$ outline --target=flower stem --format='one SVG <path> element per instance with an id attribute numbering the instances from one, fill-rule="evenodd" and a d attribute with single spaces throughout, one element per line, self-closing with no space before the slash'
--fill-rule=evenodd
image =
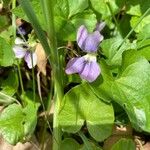
<path id="1" fill-rule="evenodd" d="M 33 64 L 33 54 L 31 52 L 31 56 L 32 66 L 32 77 L 33 91 L 33 100 L 35 103 L 35 97 L 36 93 L 35 92 L 36 88 L 35 81 L 35 76 Z"/>
<path id="2" fill-rule="evenodd" d="M 115 60 L 118 56 L 123 50 L 122 48 L 121 50 L 121 48 L 124 43 L 134 31 L 137 27 L 139 24 L 148 13 L 149 13 L 150 9 L 149 7 L 145 12 L 140 18 L 138 22 L 136 24 L 130 31 L 127 35 L 123 40 L 117 50 L 119 50 L 117 52 L 114 56 L 111 61 Z"/>
<path id="3" fill-rule="evenodd" d="M 106 3 L 109 9 L 115 23 L 117 28 L 121 35 L 121 32 L 120 27 L 116 18 L 113 12 L 111 5 L 109 1 L 106 2 Z"/>
<path id="4" fill-rule="evenodd" d="M 55 100 L 54 105 L 55 105 L 54 116 L 54 120 L 53 124 L 54 130 L 54 136 L 53 150 L 59 150 L 59 146 L 61 141 L 61 132 L 60 128 L 58 124 L 58 114 L 60 106 L 60 103 L 63 97 L 63 88 L 62 84 L 63 82 L 61 74 L 62 72 L 60 66 L 60 62 L 58 53 L 57 48 L 57 43 L 56 38 L 54 25 L 53 6 L 53 0 L 41 0 L 41 3 L 47 27 L 48 42 L 47 43 L 47 38 L 41 27 L 34 11 L 29 0 L 19 0 L 20 3 L 27 16 L 33 27 L 46 53 L 49 57 L 49 61 L 51 65 L 52 69 L 54 84 L 54 91 L 55 95 L 54 96 Z"/>
<path id="5" fill-rule="evenodd" d="M 21 88 L 22 92 L 23 93 L 24 93 L 24 89 L 23 84 L 21 72 L 19 61 L 17 60 L 18 74 Z M 16 37 L 16 17 L 13 13 L 12 15 L 12 22 L 13 32 L 13 36 L 15 40 Z M 16 0 L 12 0 L 12 8 L 13 10 L 16 6 Z"/>
<path id="6" fill-rule="evenodd" d="M 21 71 L 19 62 L 17 61 L 18 72 L 20 83 L 21 88 L 22 92 L 23 95 L 24 92 L 24 88 L 23 84 Z"/>
<path id="7" fill-rule="evenodd" d="M 58 115 L 61 101 L 63 97 L 62 80 L 60 64 L 60 60 L 57 48 L 57 44 L 55 32 L 54 21 L 53 10 L 54 6 L 53 4 L 53 0 L 44 0 L 46 1 L 41 0 L 42 7 L 45 18 L 47 24 L 47 28 L 48 38 L 50 46 L 51 62 L 52 71 L 54 83 L 54 114 L 53 125 L 54 131 L 53 136 L 54 134 L 53 146 L 53 150 L 59 150 L 59 148 L 61 140 L 61 130 L 58 123 Z"/>
<path id="8" fill-rule="evenodd" d="M 145 12 L 140 18 L 138 22 L 136 24 L 130 31 L 126 36 L 120 45 L 120 47 L 118 48 L 119 50 L 122 45 L 129 37 L 137 27 L 139 24 L 149 12 L 150 10 L 150 8 L 148 8 Z"/>
<path id="9" fill-rule="evenodd" d="M 13 34 L 14 39 L 16 36 L 16 17 L 13 13 L 12 15 L 12 20 Z M 16 0 L 12 0 L 12 8 L 13 10 L 16 6 Z"/>

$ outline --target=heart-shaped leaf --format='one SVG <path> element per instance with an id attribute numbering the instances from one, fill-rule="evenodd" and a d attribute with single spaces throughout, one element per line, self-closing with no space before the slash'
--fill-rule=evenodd
<path id="1" fill-rule="evenodd" d="M 22 111 L 22 107 L 21 106 L 16 104 L 11 104 L 13 105 L 10 105 L 6 108 L 4 110 L 1 114 L 0 117 L 0 132 L 5 140 L 11 144 L 15 144 L 19 141 L 23 140 L 24 134 L 24 126 L 23 128 L 24 120 L 24 115 Z"/>
<path id="2" fill-rule="evenodd" d="M 71 150 L 69 149 L 74 150 L 79 150 L 80 146 L 80 144 L 75 141 L 76 140 L 69 138 L 67 138 L 63 140 L 60 147 L 61 147 L 61 150 Z"/>
<path id="3" fill-rule="evenodd" d="M 59 118 L 59 123 L 65 131 L 70 132 L 74 132 L 74 133 L 80 130 L 80 129 L 84 123 L 86 121 L 89 132 L 96 140 L 101 141 L 108 137 L 111 133 L 114 119 L 113 109 L 111 105 L 112 104 L 105 103 L 98 98 L 93 92 L 88 84 L 82 84 L 78 86 L 75 86 L 77 87 L 71 89 L 64 97 L 62 106 L 60 111 Z"/>
<path id="4" fill-rule="evenodd" d="M 54 7 L 54 17 L 55 29 L 58 36 L 58 39 L 68 41 L 75 41 L 76 37 L 76 32 L 80 25 L 84 24 L 88 29 L 89 31 L 93 31 L 93 30 L 95 27 L 97 20 L 96 21 L 96 16 L 93 12 L 92 10 L 85 10 L 88 6 L 88 0 L 75 0 L 77 1 L 71 0 L 57 0 Z M 31 3 L 34 10 L 39 20 L 40 24 L 45 31 L 47 30 L 45 22 L 43 19 L 43 17 L 44 19 L 40 3 L 35 0 L 32 0 Z M 25 14 L 21 8 L 20 6 L 19 6 L 12 10 L 12 11 L 15 15 L 29 22 L 29 21 Z"/>
<path id="5" fill-rule="evenodd" d="M 2 112 L 0 116 L 0 133 L 7 142 L 11 144 L 15 144 L 18 142 L 23 140 L 25 136 L 26 137 L 30 137 L 32 134 L 35 128 L 37 121 L 37 111 L 39 104 L 32 102 L 28 96 L 29 95 L 23 95 L 22 97 L 26 103 L 26 107 L 23 108 L 21 105 L 16 104 L 12 104 L 5 108 Z"/>
<path id="6" fill-rule="evenodd" d="M 15 56 L 14 58 L 14 53 L 13 53 L 11 45 L 4 39 L 1 37 L 0 38 L 0 66 L 5 66 L 3 67 L 11 66 L 13 64 L 14 60 Z"/>
<path id="7" fill-rule="evenodd" d="M 126 111 L 133 126 L 138 130 L 143 130 L 149 132 L 150 132 L 150 121 L 149 117 L 150 113 L 149 109 L 150 105 L 149 98 L 150 100 L 150 77 L 149 79 L 150 73 L 150 65 L 148 61 L 144 58 L 136 54 L 136 51 L 126 51 L 126 53 L 124 53 L 122 66 L 119 77 L 115 80 L 111 88 L 112 88 L 112 92 L 114 97 L 114 100 L 120 104 Z"/>
<path id="8" fill-rule="evenodd" d="M 135 144 L 133 141 L 134 140 L 128 139 L 123 138 L 121 139 L 115 143 L 111 149 L 112 150 L 135 150 L 136 149 Z"/>

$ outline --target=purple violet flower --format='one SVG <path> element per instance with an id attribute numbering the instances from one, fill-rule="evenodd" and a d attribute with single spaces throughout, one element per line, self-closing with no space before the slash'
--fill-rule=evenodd
<path id="1" fill-rule="evenodd" d="M 85 26 L 83 25 L 78 29 L 77 36 L 77 42 L 80 48 L 84 51 L 89 53 L 96 52 L 98 48 L 99 44 L 103 39 L 103 37 L 100 33 L 98 30 L 97 32 L 97 30 L 92 33 L 88 33 L 88 32 Z"/>
<path id="2" fill-rule="evenodd" d="M 84 79 L 90 82 L 92 82 L 97 79 L 97 78 L 100 74 L 101 71 L 99 65 L 96 60 L 96 54 L 98 47 L 100 43 L 103 39 L 103 37 L 100 33 L 100 32 L 96 30 L 92 33 L 88 33 L 88 32 L 85 26 L 83 25 L 78 29 L 77 36 L 77 42 L 80 48 L 84 51 L 89 53 L 81 57 L 73 58 L 68 62 L 65 72 L 68 74 L 78 73 L 82 79 Z M 103 25 L 102 26 L 103 28 Z"/>
<path id="3" fill-rule="evenodd" d="M 91 54 L 88 54 L 82 57 L 73 58 L 68 62 L 65 72 L 66 70 L 67 75 L 68 74 L 78 73 L 82 79 L 84 79 L 90 82 L 93 82 L 100 74 L 100 68 L 97 62 L 96 61 L 96 56 L 95 56 Z"/>
<path id="4" fill-rule="evenodd" d="M 27 50 L 27 48 L 23 48 L 23 45 L 25 45 L 25 43 L 22 39 L 18 38 L 16 38 L 15 41 L 15 45 L 13 46 L 13 50 L 15 54 L 15 57 L 18 58 L 24 58 L 25 62 L 26 62 L 29 69 L 31 69 L 32 67 L 32 57 L 33 59 L 33 67 L 37 64 L 37 56 L 35 52 L 30 52 L 32 51 Z"/>
<path id="5" fill-rule="evenodd" d="M 27 33 L 25 29 L 26 28 L 24 28 L 21 26 L 19 26 L 17 30 L 17 34 L 26 35 Z"/>
<path id="6" fill-rule="evenodd" d="M 107 24 L 104 22 L 98 22 L 96 25 L 95 29 L 94 30 L 94 31 L 98 31 L 101 32 L 105 26 Z"/>

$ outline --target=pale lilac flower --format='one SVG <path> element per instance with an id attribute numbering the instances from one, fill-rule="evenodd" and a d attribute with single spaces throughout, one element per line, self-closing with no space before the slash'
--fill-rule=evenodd
<path id="1" fill-rule="evenodd" d="M 30 69 L 35 66 L 37 63 L 37 56 L 35 52 L 32 52 L 28 50 L 28 49 L 23 47 L 24 44 L 25 46 L 25 43 L 22 39 L 18 38 L 16 38 L 15 41 L 15 45 L 13 46 L 13 50 L 15 54 L 15 57 L 18 58 L 24 58 L 24 59 L 27 64 L 28 68 L 30 68 Z M 33 58 L 33 67 L 32 65 L 32 57 Z"/>
<path id="2" fill-rule="evenodd" d="M 100 33 L 100 32 L 96 30 L 92 33 L 88 33 L 88 32 L 85 26 L 83 25 L 78 29 L 77 36 L 77 42 L 80 48 L 84 51 L 89 53 L 81 57 L 73 58 L 68 62 L 65 72 L 68 74 L 78 73 L 82 79 L 84 79 L 90 82 L 92 82 L 97 79 L 97 78 L 100 74 L 101 71 L 99 65 L 96 60 L 96 54 L 98 47 L 100 43 L 103 39 L 103 37 Z M 104 24 L 100 26 L 102 28 L 104 28 Z M 98 25 L 97 27 L 99 30 L 100 28 L 100 27 L 98 28 Z"/>
<path id="3" fill-rule="evenodd" d="M 86 55 L 82 57 L 73 58 L 68 62 L 65 72 L 66 70 L 67 75 L 68 74 L 78 73 L 82 79 L 84 79 L 90 82 L 92 82 L 99 76 L 100 72 L 100 68 L 97 62 L 96 61 L 96 56 L 95 56 L 91 54 L 86 54 Z"/>
<path id="4" fill-rule="evenodd" d="M 17 32 L 17 34 L 26 35 L 27 33 L 25 29 L 21 26 L 19 26 Z"/>
<path id="5" fill-rule="evenodd" d="M 15 40 L 15 44 L 18 45 L 25 45 L 25 43 L 21 38 L 17 37 Z"/>
<path id="6" fill-rule="evenodd" d="M 101 32 L 105 26 L 107 24 L 104 22 L 98 22 L 96 25 L 95 29 L 93 30 Z"/>
<path id="7" fill-rule="evenodd" d="M 27 65 L 31 70 L 32 67 L 32 57 L 33 59 L 33 68 L 37 63 L 37 56 L 35 52 L 27 51 L 26 52 L 26 53 L 24 57 L 25 62 L 26 61 Z"/>
<path id="8" fill-rule="evenodd" d="M 85 26 L 83 25 L 78 29 L 77 36 L 77 42 L 80 48 L 84 51 L 89 53 L 96 52 L 98 48 L 99 44 L 103 39 L 103 37 L 100 33 L 98 30 L 97 32 L 97 30 L 92 33 L 88 33 L 88 32 Z"/>
<path id="9" fill-rule="evenodd" d="M 17 34 L 20 35 L 26 36 L 27 35 L 31 32 L 32 29 L 30 24 L 26 22 L 21 22 L 23 23 L 19 26 L 18 26 L 17 30 Z"/>

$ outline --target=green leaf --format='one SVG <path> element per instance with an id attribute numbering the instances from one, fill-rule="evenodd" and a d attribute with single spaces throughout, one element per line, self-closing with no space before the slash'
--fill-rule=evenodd
<path id="1" fill-rule="evenodd" d="M 17 100 L 12 97 L 8 95 L 1 92 L 0 93 L 0 103 L 4 104 L 8 104 L 12 103 L 16 101 Z"/>
<path id="2" fill-rule="evenodd" d="M 128 0 L 127 5 L 127 9 L 128 9 L 127 13 L 131 15 L 133 15 L 130 21 L 131 27 L 135 29 L 133 30 L 138 33 L 140 32 L 145 25 L 150 23 L 150 10 L 149 12 L 150 4 L 150 0 L 145 1 L 141 0 L 134 0 L 132 1 Z M 136 28 L 134 28 L 141 18 L 145 13 L 147 13 L 141 21 Z"/>
<path id="3" fill-rule="evenodd" d="M 18 76 L 16 72 L 14 71 L 10 71 L 7 78 L 6 79 L 1 81 L 2 82 L 1 89 L 2 89 L 1 92 L 6 94 L 12 96 L 15 94 L 18 89 L 19 84 L 18 81 Z"/>
<path id="4" fill-rule="evenodd" d="M 144 26 L 141 31 L 137 36 L 138 40 L 144 40 L 148 38 L 150 38 L 150 29 L 149 31 L 150 27 L 150 24 L 148 24 Z"/>
<path id="5" fill-rule="evenodd" d="M 24 120 L 24 114 L 22 113 L 22 109 L 20 105 L 15 104 L 11 104 L 13 105 L 10 105 L 6 108 L 4 110 L 1 114 L 0 117 L 0 132 L 3 137 L 8 143 L 12 144 L 16 144 L 17 142 L 22 140 L 24 135 L 24 130 L 23 126 Z"/>
<path id="6" fill-rule="evenodd" d="M 30 137 L 32 134 L 35 128 L 37 121 L 37 112 L 39 104 L 32 102 L 28 97 L 28 95 L 23 95 L 24 101 L 26 104 L 27 105 L 23 108 L 22 109 L 21 105 L 16 104 L 12 104 L 5 108 L 2 112 L 0 116 L 0 133 L 7 142 L 11 144 L 15 144 L 18 142 L 23 140 L 25 136 L 26 137 Z"/>
<path id="7" fill-rule="evenodd" d="M 75 86 L 77 87 L 71 89 L 64 97 L 62 106 L 60 110 L 59 119 L 59 123 L 65 131 L 74 133 L 80 130 L 80 129 L 84 123 L 84 121 L 86 121 L 89 132 L 93 138 L 94 138 L 99 141 L 101 141 L 108 137 L 111 133 L 113 122 L 114 120 L 113 109 L 111 105 L 103 102 L 91 91 L 89 86 L 87 85 L 89 84 L 82 84 L 78 86 Z"/>
<path id="8" fill-rule="evenodd" d="M 41 26 L 44 28 L 46 28 L 46 23 L 44 19 L 41 7 L 40 2 L 36 0 L 31 0 L 31 4 L 37 17 L 39 21 Z M 30 22 L 28 18 L 22 9 L 20 5 L 11 11 L 13 12 L 13 13 L 20 18 L 28 22 Z"/>
<path id="9" fill-rule="evenodd" d="M 5 30 L 0 33 L 0 37 L 1 37 L 7 41 L 9 43 L 11 43 L 11 39 L 12 41 L 11 37 L 13 36 L 13 27 L 11 26 L 7 27 L 9 28 L 5 28 Z"/>
<path id="10" fill-rule="evenodd" d="M 68 40 L 73 41 L 76 37 L 76 29 L 72 22 L 69 21 L 58 16 L 55 17 L 55 22 L 57 34 L 57 36 L 59 40 L 63 40 L 67 41 Z"/>
<path id="11" fill-rule="evenodd" d="M 8 4 L 12 3 L 11 2 L 11 0 L 3 0 L 3 3 L 5 7 L 7 6 L 8 8 Z"/>
<path id="12" fill-rule="evenodd" d="M 148 132 L 150 132 L 150 121 L 149 117 L 150 113 L 149 108 L 150 104 L 149 100 L 150 96 L 150 77 L 149 79 L 150 73 L 150 65 L 148 61 L 144 58 L 136 54 L 136 51 L 127 51 L 124 53 L 122 67 L 120 71 L 120 73 L 118 77 L 114 82 L 111 88 L 112 88 L 112 93 L 114 97 L 114 100 L 118 103 L 125 109 L 132 124 L 135 129 L 140 131 L 141 130 Z"/>
<path id="13" fill-rule="evenodd" d="M 80 146 L 75 140 L 70 138 L 67 138 L 63 140 L 60 147 L 61 147 L 61 150 L 71 150 L 69 149 L 74 150 L 79 150 Z"/>
<path id="14" fill-rule="evenodd" d="M 111 149 L 112 150 L 135 150 L 136 148 L 135 143 L 132 141 L 134 140 L 128 139 L 123 138 L 121 139 L 114 144 Z"/>
<path id="15" fill-rule="evenodd" d="M 65 17 L 63 20 L 60 16 L 56 16 L 55 18 L 55 22 L 57 31 L 57 35 L 60 40 L 63 40 L 61 39 L 68 41 L 66 40 L 74 41 L 76 40 L 76 36 L 77 30 L 80 26 L 84 24 L 88 29 L 89 32 L 92 32 L 95 27 L 96 23 L 96 17 L 90 9 L 89 11 L 85 11 L 81 13 L 79 13 L 71 18 L 70 20 L 66 20 Z"/>
<path id="16" fill-rule="evenodd" d="M 127 3 L 127 11 L 128 9 L 127 13 L 131 15 L 132 15 L 132 17 L 130 21 L 131 27 L 135 29 L 133 30 L 138 33 L 141 32 L 144 26 L 150 23 L 150 12 L 147 12 L 147 14 L 138 25 L 136 28 L 134 28 L 140 19 L 143 14 L 150 8 L 150 0 L 145 1 L 143 0 L 131 0 L 133 1 L 128 0 Z"/>
<path id="17" fill-rule="evenodd" d="M 122 53 L 127 50 L 134 49 L 136 48 L 136 44 L 134 43 L 130 43 L 129 40 L 128 40 L 122 44 L 122 45 L 119 50 L 118 52 L 118 49 L 119 47 L 123 40 L 123 39 L 119 37 L 117 37 L 113 38 L 104 40 L 101 44 L 102 51 L 107 58 L 107 63 L 110 65 L 121 65 L 122 59 Z"/>
<path id="18" fill-rule="evenodd" d="M 85 11 L 81 13 L 79 13 L 73 17 L 72 17 L 71 21 L 74 25 L 76 28 L 77 29 L 80 27 L 78 26 L 85 25 L 87 27 L 89 32 L 92 32 L 94 28 L 96 25 L 97 21 L 96 20 L 96 16 L 93 12 L 92 10 L 88 10 L 86 11 Z"/>
<path id="19" fill-rule="evenodd" d="M 96 95 L 98 97 L 104 101 L 108 103 L 108 102 L 112 101 L 112 96 L 113 98 L 111 91 L 111 87 L 113 80 L 114 80 L 112 76 L 111 69 L 106 63 L 103 59 L 101 59 L 100 64 L 101 72 L 101 76 L 94 82 L 88 85 L 90 86 L 90 87 Z"/>
<path id="20" fill-rule="evenodd" d="M 88 141 L 87 139 L 86 144 L 83 144 L 82 146 L 73 139 L 71 138 L 67 138 L 63 140 L 60 147 L 61 147 L 61 150 L 71 150 L 69 149 L 74 150 L 103 150 L 101 148 L 97 146 L 93 143 Z"/>
<path id="21" fill-rule="evenodd" d="M 57 4 L 56 2 L 55 5 L 54 10 L 55 16 L 59 16 L 60 17 L 61 16 L 63 18 L 67 18 L 69 15 L 69 4 L 68 0 L 57 0 Z"/>
<path id="22" fill-rule="evenodd" d="M 143 16 L 142 15 L 150 6 L 150 0 L 145 0 L 147 1 L 143 0 L 140 0 L 136 1 L 138 0 L 134 0 L 130 1 L 132 0 L 127 0 L 126 7 L 127 5 L 127 13 L 131 15 L 139 16 Z"/>
<path id="23" fill-rule="evenodd" d="M 106 16 L 110 16 L 111 15 L 108 7 L 105 1 L 106 0 L 90 0 L 93 8 L 98 12 L 103 15 Z"/>
<path id="24" fill-rule="evenodd" d="M 89 150 L 93 150 L 93 149 L 90 142 L 88 140 L 86 136 L 80 131 L 79 130 L 79 134 L 84 144 L 84 146 L 80 149 L 82 150 L 86 150 L 84 149 Z"/>
<path id="25" fill-rule="evenodd" d="M 70 19 L 70 18 L 78 13 L 80 13 L 84 11 L 88 6 L 88 0 L 81 0 L 83 1 L 79 0 L 75 0 L 77 1 L 71 0 L 57 0 L 57 3 L 55 5 L 55 12 L 57 16 L 63 16 L 61 17 L 68 19 L 66 18 Z"/>
<path id="26" fill-rule="evenodd" d="M 86 9 L 88 6 L 88 0 L 75 0 L 77 1 L 73 0 L 68 0 L 69 8 L 69 18 L 74 15 L 78 13 L 85 11 L 83 10 Z"/>
<path id="27" fill-rule="evenodd" d="M 101 45 L 102 51 L 107 58 L 110 59 L 114 56 L 116 52 L 118 47 L 121 43 L 123 40 L 122 38 L 118 37 L 114 38 L 108 39 L 102 41 Z"/>
<path id="28" fill-rule="evenodd" d="M 14 60 L 14 55 L 11 45 L 8 44 L 5 39 L 4 39 L 0 37 L 0 66 L 5 66 L 3 67 L 11 66 L 13 64 Z"/>
<path id="29" fill-rule="evenodd" d="M 95 28 L 96 20 L 96 16 L 92 11 L 88 11 L 84 10 L 88 7 L 88 0 L 81 0 L 83 1 L 78 0 L 78 2 L 73 0 L 57 0 L 57 3 L 55 3 L 55 14 L 54 19 L 55 23 L 55 27 L 58 38 L 58 39 L 68 41 L 74 41 L 76 38 L 76 32 L 80 25 L 84 24 L 85 25 L 86 25 L 89 30 L 90 31 L 91 31 Z M 42 19 L 44 18 L 42 12 L 41 8 L 40 3 L 35 0 L 31 0 L 33 9 L 39 20 L 40 24 L 44 30 L 48 29 L 46 27 L 45 21 Z M 18 7 L 11 11 L 15 14 L 15 15 L 29 22 L 29 19 L 28 19 L 23 11 L 19 5 Z"/>
<path id="30" fill-rule="evenodd" d="M 42 45 L 45 52 L 49 57 L 50 54 L 50 48 L 47 40 L 46 35 L 41 26 L 39 22 L 40 18 L 37 18 L 37 16 L 34 10 L 30 1 L 28 0 L 21 0 L 19 1 L 21 6 L 22 6 L 22 8 L 26 14 L 31 23 L 32 26 L 38 38 Z M 50 62 L 50 57 L 49 60 Z M 46 27 L 45 29 L 47 29 Z"/>
<path id="31" fill-rule="evenodd" d="M 19 6 L 12 10 L 12 13 L 16 15 L 18 17 L 28 22 L 29 22 L 28 18 L 27 17 L 23 11 L 20 5 Z M 36 15 L 39 17 L 39 14 Z M 39 12 L 40 12 L 40 11 L 39 10 Z"/>
<path id="32" fill-rule="evenodd" d="M 150 24 L 150 15 L 146 15 L 148 16 L 145 16 L 142 20 L 134 30 L 134 31 L 138 33 L 142 31 L 145 25 Z M 141 18 L 137 16 L 133 16 L 130 21 L 131 27 L 134 28 L 140 19 Z"/>
<path id="33" fill-rule="evenodd" d="M 109 8 L 107 4 L 107 2 L 109 2 L 114 16 L 116 14 L 119 12 L 120 8 L 122 8 L 122 7 L 124 3 L 123 1 L 120 1 L 116 3 L 116 1 L 114 0 L 109 1 L 103 0 L 90 0 L 93 8 L 98 12 L 101 14 L 102 14 L 102 18 L 105 19 L 111 16 L 112 16 L 112 15 Z"/>
<path id="34" fill-rule="evenodd" d="M 138 1 L 136 0 L 131 0 L 133 1 L 128 1 L 127 10 L 128 8 L 127 12 L 128 14 L 137 16 L 141 16 L 142 14 L 141 15 L 140 4 L 136 2 Z M 132 3 L 132 4 L 131 5 L 131 3 Z"/>
<path id="35" fill-rule="evenodd" d="M 83 147 L 79 149 L 82 150 L 101 150 L 101 148 L 96 146 L 94 143 L 90 142 L 86 136 L 81 132 L 79 132 L 79 134 L 82 139 L 84 143 Z"/>
<path id="36" fill-rule="evenodd" d="M 37 111 L 39 107 L 40 104 L 38 103 L 36 103 L 32 101 L 33 97 L 33 94 L 31 93 L 27 93 L 23 95 L 22 94 L 22 98 L 27 104 L 26 106 L 23 110 L 24 115 L 25 113 L 25 117 L 24 130 L 24 134 L 27 136 L 31 136 L 35 129 L 37 122 Z"/>
<path id="37" fill-rule="evenodd" d="M 7 26 L 9 21 L 7 17 L 8 16 L 0 16 L 0 32 L 2 29 L 3 31 L 5 27 L 6 29 L 6 25 Z"/>
<path id="38" fill-rule="evenodd" d="M 84 146 L 80 149 L 78 150 L 101 150 L 103 149 L 90 142 L 91 146 L 92 149 L 88 149 L 84 143 Z"/>
<path id="39" fill-rule="evenodd" d="M 137 51 L 139 55 L 143 56 L 148 60 L 150 61 L 150 39 L 145 40 L 143 42 L 143 40 L 139 42 L 138 43 L 138 51 Z"/>
<path id="40" fill-rule="evenodd" d="M 119 27 L 121 34 L 121 35 L 124 39 L 130 31 L 131 29 L 130 22 L 131 16 L 127 15 L 125 15 L 120 19 L 119 26 Z"/>

